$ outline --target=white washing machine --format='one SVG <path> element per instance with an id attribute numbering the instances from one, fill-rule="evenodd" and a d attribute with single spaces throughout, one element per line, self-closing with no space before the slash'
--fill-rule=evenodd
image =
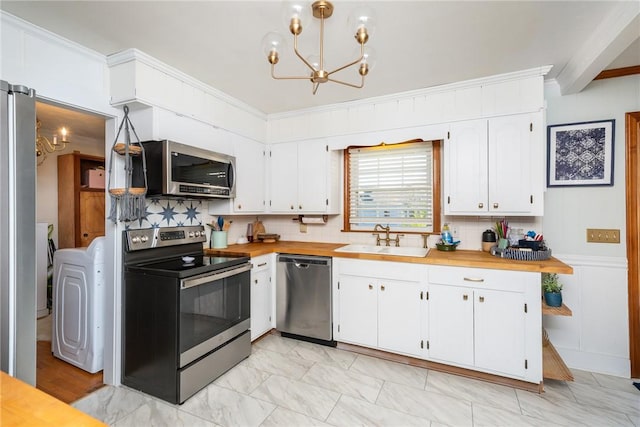
<path id="1" fill-rule="evenodd" d="M 91 373 L 95 373 L 103 369 L 104 333 L 104 237 L 98 237 L 86 248 L 59 249 L 54 254 L 53 290 L 52 349 L 54 356 Z"/>

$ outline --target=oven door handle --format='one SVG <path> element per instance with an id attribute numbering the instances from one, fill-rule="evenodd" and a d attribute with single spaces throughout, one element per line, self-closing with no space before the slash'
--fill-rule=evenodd
<path id="1" fill-rule="evenodd" d="M 251 264 L 247 263 L 238 267 L 233 267 L 213 274 L 209 274 L 202 276 L 181 280 L 180 285 L 181 289 L 185 289 L 223 279 L 229 277 L 251 270 Z"/>

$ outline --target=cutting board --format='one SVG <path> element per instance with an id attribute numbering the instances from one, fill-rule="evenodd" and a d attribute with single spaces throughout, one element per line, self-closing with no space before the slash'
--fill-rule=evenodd
<path id="1" fill-rule="evenodd" d="M 265 228 L 261 221 L 257 220 L 253 223 L 253 241 L 256 242 L 258 241 L 258 234 L 264 234 L 265 232 Z"/>

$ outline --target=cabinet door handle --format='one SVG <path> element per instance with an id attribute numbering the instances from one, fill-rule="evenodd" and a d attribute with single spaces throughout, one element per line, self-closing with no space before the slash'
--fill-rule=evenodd
<path id="1" fill-rule="evenodd" d="M 479 203 L 478 206 L 479 209 L 483 209 L 483 203 Z"/>
<path id="2" fill-rule="evenodd" d="M 265 263 L 261 263 L 257 265 L 257 267 L 261 267 L 267 265 L 267 262 L 263 262 Z"/>
<path id="3" fill-rule="evenodd" d="M 479 298 L 479 302 L 481 303 L 484 302 L 484 296 L 480 296 Z"/>
<path id="4" fill-rule="evenodd" d="M 381 285 L 381 291 L 384 291 L 385 290 L 385 286 L 383 285 Z"/>
<path id="5" fill-rule="evenodd" d="M 476 282 L 483 282 L 484 280 L 485 279 L 479 278 L 464 277 L 463 281 Z"/>
<path id="6" fill-rule="evenodd" d="M 256 278 L 254 281 L 255 284 L 258 284 L 258 280 Z"/>
<path id="7" fill-rule="evenodd" d="M 466 294 L 463 295 L 463 300 L 466 301 L 468 300 L 468 295 Z"/>
<path id="8" fill-rule="evenodd" d="M 499 205 L 498 203 L 493 203 L 493 208 L 496 209 L 500 206 Z"/>
<path id="9" fill-rule="evenodd" d="M 372 290 L 373 289 L 373 285 L 369 284 L 368 286 L 369 290 Z"/>

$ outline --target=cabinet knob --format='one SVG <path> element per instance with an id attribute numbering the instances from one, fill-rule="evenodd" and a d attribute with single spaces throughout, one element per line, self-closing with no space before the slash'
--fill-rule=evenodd
<path id="1" fill-rule="evenodd" d="M 468 300 L 468 295 L 466 294 L 463 295 L 463 300 L 466 301 Z"/>
<path id="2" fill-rule="evenodd" d="M 493 208 L 496 209 L 500 206 L 499 205 L 498 203 L 493 203 Z"/>
<path id="3" fill-rule="evenodd" d="M 292 206 L 291 204 L 290 209 L 293 210 L 294 208 L 293 204 Z"/>
<path id="4" fill-rule="evenodd" d="M 384 291 L 385 290 L 385 286 L 383 285 L 381 285 L 381 291 Z"/>
<path id="5" fill-rule="evenodd" d="M 479 203 L 478 206 L 479 209 L 483 209 L 483 203 Z"/>
<path id="6" fill-rule="evenodd" d="M 238 206 L 239 211 L 241 209 L 242 207 L 242 206 L 240 203 Z"/>
<path id="7" fill-rule="evenodd" d="M 484 302 L 484 297 L 482 296 L 479 297 L 479 302 L 482 302 L 480 303 Z"/>
<path id="8" fill-rule="evenodd" d="M 372 290 L 373 289 L 373 285 L 369 284 L 368 286 L 369 290 Z"/>
<path id="9" fill-rule="evenodd" d="M 85 238 L 87 238 L 89 236 L 88 233 L 84 233 L 83 236 Z"/>
<path id="10" fill-rule="evenodd" d="M 302 210 L 302 205 L 299 205 L 299 209 Z"/>

